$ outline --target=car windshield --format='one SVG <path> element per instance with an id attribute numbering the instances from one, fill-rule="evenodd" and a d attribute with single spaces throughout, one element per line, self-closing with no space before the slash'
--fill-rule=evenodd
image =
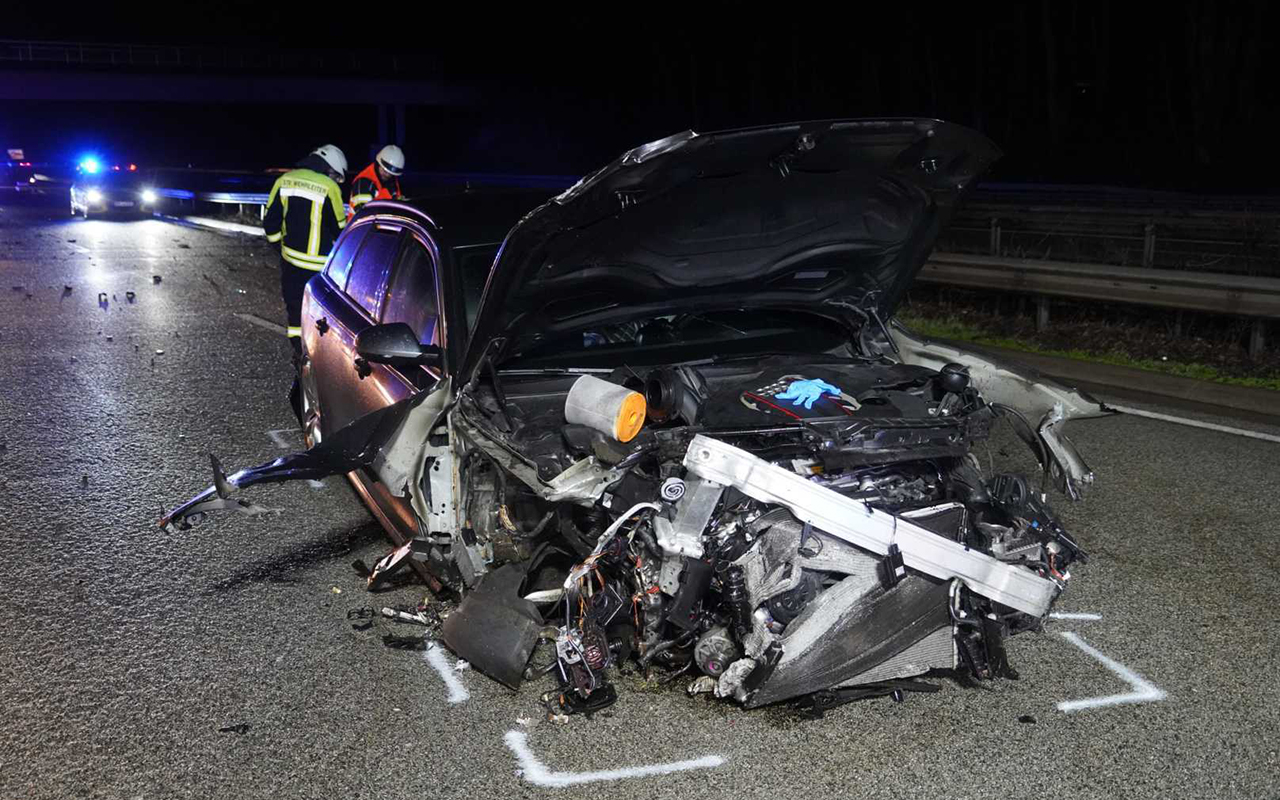
<path id="1" fill-rule="evenodd" d="M 605 367 L 663 364 L 767 353 L 813 354 L 830 351 L 849 341 L 849 334 L 840 323 L 816 314 L 788 309 L 751 308 L 720 310 L 653 317 L 619 324 L 599 325 L 545 338 L 531 345 L 503 365 L 511 368 L 564 366 Z"/>
<path id="2" fill-rule="evenodd" d="M 474 326 L 480 299 L 488 276 L 499 248 L 499 243 L 463 246 L 454 249 L 454 260 L 462 285 L 467 329 L 469 333 Z"/>

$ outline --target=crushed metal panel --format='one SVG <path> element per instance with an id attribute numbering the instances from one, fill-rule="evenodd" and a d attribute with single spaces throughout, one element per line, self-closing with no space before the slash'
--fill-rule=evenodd
<path id="1" fill-rule="evenodd" d="M 977 351 L 925 338 L 911 332 L 895 319 L 888 326 L 903 363 L 939 370 L 948 363 L 958 363 L 969 368 L 971 382 L 988 402 L 1005 404 L 1019 410 L 1032 420 L 1039 420 L 1058 404 L 1062 405 L 1064 418 L 1068 419 L 1106 416 L 1110 413 L 1102 404 L 1084 392 L 1068 387 L 1027 367 L 1001 361 Z"/>
<path id="2" fill-rule="evenodd" d="M 1060 588 L 1053 581 L 1038 577 L 1025 568 L 1006 565 L 989 556 L 943 538 L 925 528 L 850 499 L 722 441 L 700 434 L 693 439 L 685 455 L 684 466 L 694 474 L 736 488 L 758 501 L 785 506 L 801 521 L 809 521 L 820 530 L 881 556 L 887 553 L 890 542 L 899 545 L 906 566 L 939 579 L 960 578 L 971 591 L 1038 618 L 1047 613 Z"/>
<path id="3" fill-rule="evenodd" d="M 978 351 L 921 337 L 908 330 L 896 319 L 888 327 L 902 363 L 940 370 L 946 363 L 958 363 L 968 368 L 972 384 L 988 403 L 997 403 L 1019 410 L 1037 430 L 1038 435 L 1050 452 L 1051 465 L 1058 488 L 1074 501 L 1080 499 L 1083 488 L 1093 482 L 1094 475 L 1069 439 L 1062 434 L 1061 427 L 1065 420 L 1106 416 L 1112 412 L 1087 393 L 1071 388 L 1028 367 L 1003 361 Z"/>
<path id="4" fill-rule="evenodd" d="M 842 688 L 862 685 L 883 681 L 915 677 L 936 669 L 954 669 L 957 665 L 957 654 L 954 631 L 950 624 L 937 630 L 906 650 L 875 667 L 835 687 Z"/>
<path id="5" fill-rule="evenodd" d="M 802 556 L 800 544 L 803 525 L 785 510 L 774 510 L 755 522 L 755 527 L 764 528 L 755 545 L 734 562 L 744 570 L 748 595 L 753 607 L 757 607 L 771 598 L 796 588 L 803 578 L 803 570 L 856 575 L 868 581 L 878 580 L 878 560 L 866 552 L 836 538 L 816 531 L 811 531 Z"/>
<path id="6" fill-rule="evenodd" d="M 788 628 L 782 639 L 783 655 L 772 672 L 746 702 L 747 707 L 755 707 L 830 688 L 891 660 L 950 622 L 947 585 L 910 574 L 890 590 L 877 583 L 869 586 L 859 577 L 850 577 L 820 595 Z"/>

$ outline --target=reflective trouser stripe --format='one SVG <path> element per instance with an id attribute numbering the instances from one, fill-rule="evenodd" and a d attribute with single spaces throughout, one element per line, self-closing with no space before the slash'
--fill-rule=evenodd
<path id="1" fill-rule="evenodd" d="M 322 271 L 328 256 L 315 255 L 311 255 L 293 249 L 287 246 L 282 246 L 281 251 L 281 255 L 288 263 L 301 268 L 313 271 Z"/>
<path id="2" fill-rule="evenodd" d="M 279 242 L 283 236 L 283 232 L 279 232 L 267 235 L 266 238 L 267 241 L 272 243 Z"/>
<path id="3" fill-rule="evenodd" d="M 287 337 L 301 337 L 301 326 L 288 326 L 286 329 L 286 333 Z"/>

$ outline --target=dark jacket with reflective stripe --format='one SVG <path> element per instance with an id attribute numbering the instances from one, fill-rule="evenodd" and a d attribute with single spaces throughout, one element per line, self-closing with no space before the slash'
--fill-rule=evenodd
<path id="1" fill-rule="evenodd" d="M 364 204 L 373 200 L 398 199 L 403 199 L 398 178 L 393 178 L 389 186 L 384 186 L 379 179 L 376 170 L 376 162 L 369 165 L 356 175 L 351 184 L 350 204 L 352 215 Z"/>
<path id="2" fill-rule="evenodd" d="M 299 267 L 315 271 L 321 270 L 341 229 L 347 225 L 339 185 L 327 176 L 311 169 L 302 168 L 285 173 L 272 186 L 262 226 L 269 242 L 281 242 L 281 254 L 286 261 Z"/>

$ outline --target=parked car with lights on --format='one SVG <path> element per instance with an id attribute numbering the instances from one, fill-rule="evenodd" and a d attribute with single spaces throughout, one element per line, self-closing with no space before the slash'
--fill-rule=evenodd
<path id="1" fill-rule="evenodd" d="M 72 215 L 82 214 L 87 218 L 92 214 L 127 213 L 149 213 L 155 208 L 159 198 L 151 184 L 151 176 L 138 170 L 136 164 L 119 165 L 107 168 L 90 161 L 81 164 L 70 190 L 70 209 Z"/>

